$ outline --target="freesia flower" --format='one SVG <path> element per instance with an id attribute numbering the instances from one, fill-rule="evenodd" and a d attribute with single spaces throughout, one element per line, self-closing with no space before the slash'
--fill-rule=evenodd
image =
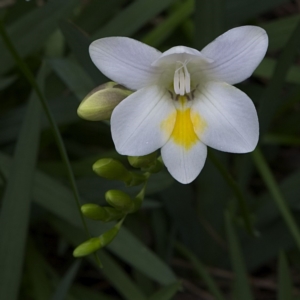
<path id="1" fill-rule="evenodd" d="M 257 144 L 259 133 L 259 126 L 256 110 L 250 98 L 243 92 L 233 86 L 249 77 L 264 57 L 268 44 L 268 37 L 264 30 L 255 26 L 242 26 L 228 31 L 216 39 L 201 51 L 183 46 L 176 46 L 162 53 L 155 49 L 136 40 L 124 37 L 112 37 L 104 38 L 94 41 L 90 47 L 90 56 L 95 64 L 107 77 L 128 88 L 136 91 L 125 99 L 114 109 L 111 119 L 111 126 L 112 136 L 116 149 L 120 154 L 134 156 L 142 156 L 150 153 L 160 148 L 163 161 L 172 176 L 181 183 L 188 183 L 194 180 L 203 168 L 207 154 L 207 146 L 226 152 L 243 153 L 253 151 Z"/>

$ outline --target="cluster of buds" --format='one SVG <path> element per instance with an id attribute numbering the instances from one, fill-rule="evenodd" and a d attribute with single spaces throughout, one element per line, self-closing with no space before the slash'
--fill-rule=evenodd
<path id="1" fill-rule="evenodd" d="M 157 153 L 155 152 L 145 156 L 137 157 L 128 157 L 128 161 L 131 166 L 136 169 L 140 169 L 140 172 L 132 171 L 119 161 L 111 158 L 104 158 L 95 162 L 93 166 L 93 171 L 99 176 L 109 180 L 116 180 L 124 182 L 126 186 L 134 186 L 143 185 L 140 191 L 134 198 L 124 192 L 119 190 L 110 190 L 106 192 L 105 197 L 108 206 L 102 206 L 93 203 L 85 204 L 81 207 L 82 214 L 87 218 L 98 221 L 107 222 L 117 222 L 111 229 L 97 237 L 91 238 L 78 246 L 72 254 L 76 257 L 80 257 L 88 255 L 108 245 L 117 235 L 127 214 L 133 213 L 140 209 L 144 198 L 145 192 L 146 184 L 151 173 L 157 173 L 162 169 L 163 165 L 161 158 L 157 157 Z M 95 89 L 83 100 L 78 109 L 78 115 L 84 119 L 92 121 L 98 121 L 110 119 L 113 109 L 124 99 L 133 92 L 114 82 L 108 82 Z"/>

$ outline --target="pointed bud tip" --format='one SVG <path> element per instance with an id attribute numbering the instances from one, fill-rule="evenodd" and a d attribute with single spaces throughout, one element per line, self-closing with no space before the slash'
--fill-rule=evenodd
<path id="1" fill-rule="evenodd" d="M 84 119 L 92 121 L 109 120 L 111 116 L 113 109 L 124 99 L 133 92 L 120 85 L 114 82 L 109 82 L 99 86 L 90 92 L 83 100 L 79 106 L 77 110 L 78 116 Z"/>
<path id="2" fill-rule="evenodd" d="M 99 237 L 95 237 L 97 238 L 92 238 L 83 243 L 76 247 L 74 251 L 73 252 L 73 256 L 76 257 L 81 257 L 86 256 L 100 249 L 102 245 L 101 246 L 101 241 Z"/>

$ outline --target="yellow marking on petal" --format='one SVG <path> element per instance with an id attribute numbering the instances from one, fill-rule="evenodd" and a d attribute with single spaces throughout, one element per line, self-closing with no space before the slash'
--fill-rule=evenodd
<path id="1" fill-rule="evenodd" d="M 199 139 L 195 131 L 199 134 L 203 133 L 207 125 L 204 119 L 202 119 L 200 115 L 189 107 L 186 106 L 188 99 L 184 96 L 179 96 L 177 100 L 177 107 L 176 111 L 168 116 L 161 124 L 161 129 L 168 134 L 172 132 L 170 137 L 176 144 L 185 148 L 185 150 L 188 150 L 194 146 L 199 140 Z"/>
<path id="2" fill-rule="evenodd" d="M 176 119 L 176 115 L 177 115 L 176 111 L 172 113 L 171 113 L 166 119 L 161 122 L 161 128 L 167 135 L 171 135 L 170 134 L 173 130 Z"/>
<path id="3" fill-rule="evenodd" d="M 206 121 L 202 118 L 201 117 L 197 112 L 193 111 L 191 111 L 191 122 L 193 123 L 194 129 L 198 134 L 198 136 L 202 134 L 204 131 L 207 125 Z"/>
<path id="4" fill-rule="evenodd" d="M 177 110 L 177 115 L 175 124 L 171 137 L 175 143 L 183 147 L 187 150 L 189 150 L 192 146 L 198 142 L 198 138 L 195 132 L 193 124 L 191 118 L 191 113 L 190 108 L 186 108 L 188 109 L 181 110 Z"/>

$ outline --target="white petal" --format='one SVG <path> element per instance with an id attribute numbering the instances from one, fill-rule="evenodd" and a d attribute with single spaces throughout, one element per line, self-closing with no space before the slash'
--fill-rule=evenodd
<path id="1" fill-rule="evenodd" d="M 167 141 L 174 127 L 176 116 L 176 110 L 168 92 L 168 91 L 157 86 L 144 88 L 132 94 L 124 100 L 114 109 L 111 120 L 111 125 L 112 137 L 116 147 L 116 149 L 120 154 L 134 156 L 140 156 L 148 154 L 162 147 Z M 167 119 L 168 124 L 164 123 Z"/>
<path id="2" fill-rule="evenodd" d="M 161 53 L 154 48 L 133 39 L 122 37 L 109 37 L 97 40 L 92 43 L 89 48 L 91 59 L 104 75 L 116 82 L 134 90 L 153 84 L 157 78 L 159 72 L 156 68 L 151 66 L 151 63 L 155 60 L 160 57 Z"/>
<path id="3" fill-rule="evenodd" d="M 268 45 L 268 37 L 264 29 L 254 26 L 242 26 L 230 30 L 221 35 L 201 51 L 204 55 L 214 60 L 209 66 L 205 66 L 203 69 L 208 76 L 218 81 L 223 81 L 232 84 L 238 83 L 250 77 L 265 55 Z"/>
<path id="4" fill-rule="evenodd" d="M 226 83 L 214 82 L 207 82 L 202 88 L 195 93 L 195 97 L 191 112 L 198 114 L 201 119 L 201 126 L 196 126 L 195 130 L 200 140 L 207 145 L 211 147 L 222 151 L 236 153 L 244 153 L 253 151 L 257 144 L 259 135 L 259 128 L 258 119 L 255 107 L 250 98 L 244 93 L 238 89 Z"/>
<path id="5" fill-rule="evenodd" d="M 179 61 L 181 62 L 185 62 L 189 61 L 190 63 L 194 63 L 198 64 L 202 62 L 204 64 L 209 62 L 213 62 L 214 61 L 204 55 L 199 51 L 195 49 L 183 46 L 175 46 L 166 51 L 161 54 L 161 56 L 152 63 L 152 66 L 161 66 L 165 64 L 173 64 Z"/>
<path id="6" fill-rule="evenodd" d="M 206 159 L 207 153 L 207 149 L 206 145 L 199 141 L 195 144 L 191 148 L 187 150 L 183 147 L 175 143 L 171 137 L 168 142 L 162 147 L 161 152 L 162 158 L 165 165 L 172 176 L 178 181 L 183 184 L 187 184 L 191 182 L 198 176 L 202 169 L 204 165 Z"/>

